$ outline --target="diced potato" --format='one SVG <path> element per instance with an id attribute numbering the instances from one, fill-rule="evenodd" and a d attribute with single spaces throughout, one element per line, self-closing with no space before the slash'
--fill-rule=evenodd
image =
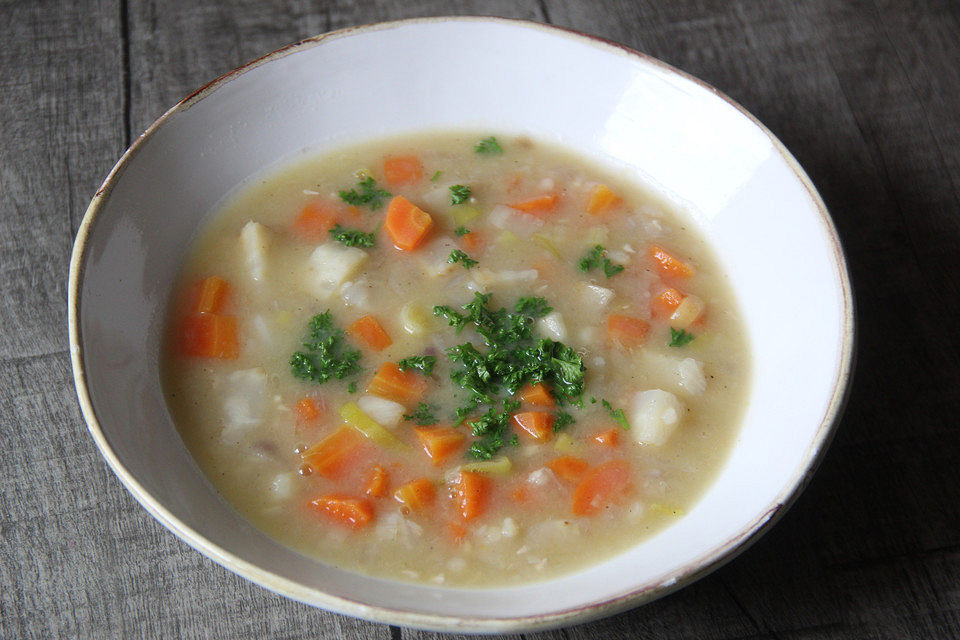
<path id="1" fill-rule="evenodd" d="M 480 210 L 476 205 L 464 203 L 464 204 L 455 206 L 451 209 L 455 224 L 459 226 L 466 225 L 482 214 Z"/>
<path id="2" fill-rule="evenodd" d="M 437 277 L 449 273 L 453 268 L 463 269 L 458 265 L 448 261 L 452 251 L 458 248 L 457 244 L 453 239 L 444 236 L 431 241 L 420 253 L 419 258 L 424 269 L 430 277 Z"/>
<path id="3" fill-rule="evenodd" d="M 653 389 L 640 392 L 635 395 L 631 404 L 631 413 L 629 422 L 631 426 L 631 433 L 639 443 L 659 446 L 665 443 L 680 424 L 684 411 L 684 406 L 672 393 L 658 389 Z"/>
<path id="4" fill-rule="evenodd" d="M 346 282 L 340 289 L 340 294 L 345 304 L 352 307 L 357 307 L 361 309 L 369 309 L 370 305 L 370 296 L 372 288 L 369 281 L 364 276 L 355 280 Z"/>
<path id="5" fill-rule="evenodd" d="M 539 272 L 535 269 L 521 270 L 507 270 L 497 271 L 480 268 L 475 270 L 473 278 L 476 283 L 485 290 L 489 287 L 499 284 L 508 284 L 531 283 L 536 282 L 539 276 Z"/>
<path id="6" fill-rule="evenodd" d="M 670 325 L 677 329 L 686 329 L 701 316 L 706 306 L 701 299 L 694 295 L 688 295 L 683 300 L 670 317 Z"/>
<path id="7" fill-rule="evenodd" d="M 430 314 L 421 305 L 412 302 L 408 302 L 401 308 L 400 315 L 401 324 L 406 332 L 411 335 L 420 335 L 427 332 L 431 327 L 432 320 Z"/>
<path id="8" fill-rule="evenodd" d="M 324 298 L 328 297 L 354 273 L 368 257 L 366 252 L 359 248 L 343 246 L 335 242 L 327 242 L 317 247 L 309 257 L 309 266 L 308 277 L 306 285 L 310 292 L 319 297 Z"/>
<path id="9" fill-rule="evenodd" d="M 560 312 L 553 310 L 545 316 L 537 321 L 536 328 L 540 334 L 555 341 L 564 342 L 566 339 L 566 327 Z"/>
<path id="10" fill-rule="evenodd" d="M 272 480 L 270 484 L 270 489 L 274 497 L 279 501 L 287 500 L 293 495 L 294 481 L 292 473 L 278 473 Z"/>
<path id="11" fill-rule="evenodd" d="M 357 404 L 364 413 L 377 423 L 384 427 L 392 427 L 398 424 L 405 410 L 403 406 L 397 403 L 377 396 L 369 395 L 364 395 L 357 400 Z"/>
<path id="12" fill-rule="evenodd" d="M 586 239 L 588 246 L 592 247 L 599 244 L 602 245 L 607 242 L 608 234 L 608 230 L 606 226 L 599 225 L 597 226 L 591 227 L 587 233 Z"/>
<path id="13" fill-rule="evenodd" d="M 258 283 L 265 278 L 267 268 L 267 262 L 273 241 L 272 232 L 263 225 L 257 222 L 249 221 L 240 231 L 240 242 L 251 279 Z"/>
<path id="14" fill-rule="evenodd" d="M 224 427 L 221 435 L 225 441 L 236 442 L 250 429 L 261 424 L 263 420 L 266 406 L 267 376 L 262 368 L 253 368 L 231 372 L 224 380 L 224 398 L 223 403 Z"/>
<path id="15" fill-rule="evenodd" d="M 580 285 L 580 295 L 585 304 L 589 307 L 606 307 L 615 295 L 613 290 L 595 285 L 589 284 Z"/>
<path id="16" fill-rule="evenodd" d="M 703 364 L 692 358 L 686 358 L 679 362 L 676 372 L 678 380 L 677 384 L 683 391 L 692 395 L 698 395 L 702 393 L 706 390 L 706 379 L 703 372 Z"/>
<path id="17" fill-rule="evenodd" d="M 567 454 L 572 454 L 577 452 L 578 448 L 570 433 L 561 433 L 556 439 L 554 445 L 554 449 L 560 453 Z"/>

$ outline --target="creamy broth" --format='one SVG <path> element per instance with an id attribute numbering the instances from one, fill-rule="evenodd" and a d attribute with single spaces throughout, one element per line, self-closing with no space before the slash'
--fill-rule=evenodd
<path id="1" fill-rule="evenodd" d="M 541 580 L 603 561 L 684 516 L 716 475 L 736 435 L 748 390 L 750 358 L 735 300 L 710 248 L 677 211 L 627 175 L 599 168 L 562 148 L 529 139 L 501 136 L 477 150 L 487 133 L 444 133 L 381 140 L 308 158 L 245 186 L 210 218 L 188 253 L 174 297 L 163 374 L 171 412 L 190 451 L 224 498 L 258 527 L 287 545 L 337 566 L 386 578 L 459 586 L 495 586 Z M 489 350 L 464 307 L 472 303 L 517 325 L 520 339 L 505 348 L 529 348 L 543 338 L 554 357 L 544 360 L 542 388 L 525 384 L 517 407 L 504 387 L 457 422 L 457 410 L 470 404 L 471 394 L 450 376 L 464 368 L 447 351 L 469 341 L 484 356 Z M 322 370 L 323 359 L 308 347 L 311 318 L 328 311 L 337 344 L 333 360 L 358 349 L 358 371 L 322 382 L 296 377 L 291 358 L 298 351 Z M 373 234 L 372 246 L 347 246 L 328 231 L 329 224 Z M 431 374 L 409 368 L 398 375 L 393 365 L 415 355 L 436 358 Z M 397 195 L 429 215 L 431 227 L 423 234 L 407 210 Z M 501 415 L 485 423 L 486 437 L 472 434 L 490 408 Z M 518 314 L 518 299 L 543 298 L 551 311 L 532 301 Z M 298 372 L 323 377 L 324 373 L 300 365 Z M 348 245 L 365 241 L 355 234 L 343 236 Z M 377 376 L 402 387 L 400 396 Z M 582 395 L 575 378 L 582 363 Z"/>

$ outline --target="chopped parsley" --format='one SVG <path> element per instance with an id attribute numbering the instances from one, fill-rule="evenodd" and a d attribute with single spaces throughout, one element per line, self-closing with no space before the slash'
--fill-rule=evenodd
<path id="1" fill-rule="evenodd" d="M 612 263 L 609 259 L 605 257 L 606 250 L 603 246 L 598 244 L 593 247 L 578 263 L 578 270 L 585 272 L 600 266 L 608 279 L 622 272 L 626 268 L 622 265 Z"/>
<path id="2" fill-rule="evenodd" d="M 339 191 L 340 198 L 349 204 L 356 206 L 369 206 L 370 210 L 375 210 L 382 206 L 384 199 L 390 197 L 390 193 L 377 187 L 375 179 L 371 176 L 366 176 L 357 183 L 357 187 L 348 191 L 343 190 Z"/>
<path id="3" fill-rule="evenodd" d="M 626 418 L 622 408 L 614 409 L 610 403 L 605 399 L 603 399 L 602 404 L 607 410 L 611 418 L 613 418 L 623 429 L 628 430 L 631 428 Z"/>
<path id="4" fill-rule="evenodd" d="M 456 228 L 455 232 L 454 232 L 456 236 L 461 237 L 470 233 L 470 230 L 465 227 L 461 225 Z"/>
<path id="5" fill-rule="evenodd" d="M 511 437 L 510 444 L 513 446 L 518 447 L 520 444 L 519 438 L 517 434 L 513 434 L 512 439 Z"/>
<path id="6" fill-rule="evenodd" d="M 439 170 L 430 178 L 431 182 L 436 182 L 441 176 L 443 172 L 443 171 Z"/>
<path id="7" fill-rule="evenodd" d="M 367 233 L 357 229 L 349 229 L 342 227 L 338 222 L 329 232 L 335 240 L 349 247 L 374 247 L 376 239 L 376 231 Z"/>
<path id="8" fill-rule="evenodd" d="M 349 384 L 347 389 L 349 393 L 354 394 L 357 390 L 357 386 L 356 381 L 351 381 Z"/>
<path id="9" fill-rule="evenodd" d="M 451 204 L 456 205 L 461 204 L 467 200 L 471 195 L 471 187 L 464 185 L 454 185 L 449 187 L 451 194 Z"/>
<path id="10" fill-rule="evenodd" d="M 521 297 L 516 301 L 515 310 L 518 313 L 535 318 L 539 318 L 545 316 L 553 310 L 544 298 L 540 297 Z"/>
<path id="11" fill-rule="evenodd" d="M 404 420 L 410 421 L 414 421 L 419 425 L 432 425 L 437 423 L 437 420 L 434 414 L 435 409 L 426 403 L 420 402 L 414 412 L 408 415 L 406 414 L 403 415 Z"/>
<path id="12" fill-rule="evenodd" d="M 563 411 L 561 411 L 556 414 L 553 429 L 555 433 L 560 431 L 574 423 L 574 419 L 572 415 Z"/>
<path id="13" fill-rule="evenodd" d="M 436 362 L 435 356 L 416 356 L 405 358 L 399 361 L 398 365 L 399 371 L 405 371 L 411 369 L 420 371 L 426 376 L 431 375 Z"/>
<path id="14" fill-rule="evenodd" d="M 458 249 L 454 249 L 451 253 L 447 260 L 448 263 L 454 264 L 458 262 L 462 264 L 467 270 L 479 263 L 478 261 L 471 258 L 464 252 Z"/>
<path id="15" fill-rule="evenodd" d="M 290 363 L 293 375 L 298 378 L 323 384 L 332 378 L 341 379 L 359 372 L 360 351 L 349 347 L 346 342 L 344 332 L 334 324 L 330 311 L 328 310 L 323 313 L 313 316 L 309 323 L 309 338 L 303 345 L 307 351 L 297 351 L 291 356 Z"/>
<path id="16" fill-rule="evenodd" d="M 489 137 L 481 140 L 474 145 L 474 152 L 481 154 L 502 154 L 503 150 L 494 135 Z"/>
<path id="17" fill-rule="evenodd" d="M 487 306 L 491 295 L 476 293 L 473 301 L 462 307 L 464 314 L 446 306 L 434 307 L 434 314 L 446 318 L 458 332 L 469 323 L 483 339 L 485 348 L 466 342 L 447 349 L 447 356 L 455 366 L 450 378 L 469 395 L 466 405 L 456 409 L 458 424 L 482 405 L 495 405 L 500 395 L 514 396 L 523 385 L 546 382 L 550 384 L 558 401 L 581 405 L 585 372 L 582 357 L 567 345 L 548 339 L 535 339 L 532 332 L 533 318 L 549 309 L 546 300 L 539 298 L 523 298 L 514 306 L 519 312 L 509 312 L 506 308 L 492 309 Z M 516 400 L 508 399 L 502 402 L 502 410 L 498 411 L 492 406 L 481 418 L 470 423 L 477 440 L 470 448 L 469 454 L 479 459 L 490 459 L 503 445 L 509 415 L 520 406 Z"/>
<path id="18" fill-rule="evenodd" d="M 672 347 L 681 347 L 690 343 L 695 337 L 692 333 L 689 333 L 684 330 L 677 330 L 672 327 L 670 328 L 671 336 L 669 346 Z"/>

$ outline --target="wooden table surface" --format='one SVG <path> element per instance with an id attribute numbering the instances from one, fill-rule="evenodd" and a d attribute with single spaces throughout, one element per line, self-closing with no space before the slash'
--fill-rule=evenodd
<path id="1" fill-rule="evenodd" d="M 778 135 L 810 174 L 832 212 L 846 249 L 856 294 L 859 329 L 858 365 L 848 409 L 822 467 L 796 505 L 760 542 L 721 570 L 667 598 L 603 621 L 539 635 L 543 638 L 960 638 L 960 313 L 960 3 L 949 0 L 799 0 L 640 0 L 364 1 L 248 0 L 229 6 L 209 0 L 66 0 L 0 3 L 0 561 L 0 638 L 440 638 L 444 635 L 373 624 L 306 607 L 257 587 L 212 563 L 161 527 L 137 504 L 108 469 L 87 433 L 75 400 L 68 355 L 65 308 L 68 259 L 77 226 L 94 191 L 131 140 L 169 107 L 206 81 L 282 45 L 328 30 L 382 20 L 441 14 L 496 14 L 568 26 L 628 44 L 704 79 L 738 100 Z"/>

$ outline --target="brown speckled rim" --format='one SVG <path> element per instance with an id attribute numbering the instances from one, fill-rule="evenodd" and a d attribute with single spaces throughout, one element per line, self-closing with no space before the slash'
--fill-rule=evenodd
<path id="1" fill-rule="evenodd" d="M 117 162 L 93 198 L 78 230 L 70 264 L 68 299 L 69 339 L 73 373 L 80 407 L 96 445 L 118 478 L 149 513 L 186 543 L 224 567 L 272 591 L 310 605 L 371 621 L 434 630 L 481 633 L 506 633 L 539 630 L 586 622 L 623 611 L 666 595 L 710 573 L 744 551 L 777 521 L 805 488 L 827 449 L 848 397 L 855 350 L 854 298 L 843 251 L 836 229 L 819 194 L 802 168 L 780 141 L 748 111 L 714 87 L 659 60 L 614 42 L 570 29 L 514 19 L 486 17 L 437 17 L 388 22 L 344 29 L 313 37 L 274 51 L 212 81 L 167 111 L 142 133 Z M 526 617 L 484 618 L 429 614 L 369 605 L 312 589 L 265 570 L 210 542 L 172 514 L 150 494 L 120 462 L 99 423 L 87 386 L 81 329 L 81 289 L 88 252 L 88 242 L 112 190 L 144 143 L 174 114 L 186 110 L 243 73 L 283 57 L 352 34 L 398 28 L 415 23 L 476 22 L 517 26 L 575 40 L 615 55 L 630 57 L 703 87 L 731 105 L 764 132 L 807 191 L 833 254 L 833 265 L 843 302 L 842 352 L 834 376 L 832 395 L 815 436 L 792 480 L 760 516 L 723 543 L 683 566 L 671 578 L 641 585 L 610 598 L 546 614 Z"/>

